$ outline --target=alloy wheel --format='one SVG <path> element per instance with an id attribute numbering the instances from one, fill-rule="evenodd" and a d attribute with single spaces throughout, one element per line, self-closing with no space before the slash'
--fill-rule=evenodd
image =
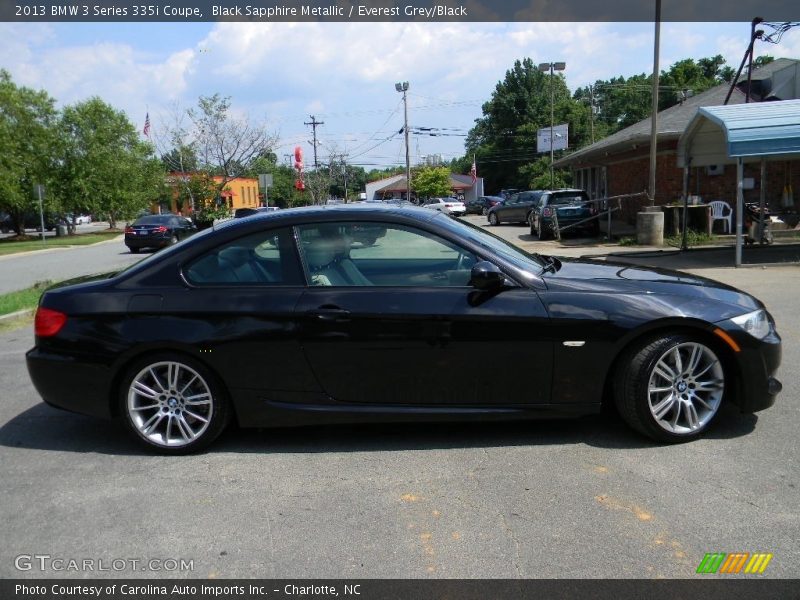
<path id="1" fill-rule="evenodd" d="M 215 400 L 209 385 L 199 373 L 185 364 L 173 361 L 164 361 L 151 364 L 142 369 L 132 380 L 128 389 L 126 407 L 130 421 L 138 434 L 148 442 L 158 447 L 179 448 L 198 440 L 207 430 L 214 416 Z"/>
<path id="2" fill-rule="evenodd" d="M 691 434 L 704 428 L 716 413 L 720 405 L 724 390 L 724 372 L 719 359 L 710 348 L 698 342 L 686 342 L 674 346 L 662 354 L 651 371 L 648 384 L 648 403 L 651 414 L 658 425 L 672 434 L 683 435 Z"/>

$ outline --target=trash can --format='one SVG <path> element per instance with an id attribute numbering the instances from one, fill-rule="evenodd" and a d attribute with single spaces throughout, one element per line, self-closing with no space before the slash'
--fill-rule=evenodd
<path id="1" fill-rule="evenodd" d="M 66 236 L 68 232 L 67 227 L 68 226 L 60 224 L 56 226 L 56 236 L 59 237 Z"/>

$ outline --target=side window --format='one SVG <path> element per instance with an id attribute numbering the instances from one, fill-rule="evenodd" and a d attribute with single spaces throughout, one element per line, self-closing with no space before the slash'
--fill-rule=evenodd
<path id="1" fill-rule="evenodd" d="M 185 278 L 194 285 L 256 285 L 261 286 L 284 285 L 304 285 L 302 271 L 296 258 L 291 228 L 264 231 L 245 236 L 217 247 L 189 263 L 184 269 Z"/>
<path id="2" fill-rule="evenodd" d="M 342 222 L 298 226 L 299 237 L 309 285 L 315 286 L 456 287 L 468 286 L 472 267 L 477 261 L 477 257 L 469 251 L 424 230 L 395 224 L 372 222 Z"/>

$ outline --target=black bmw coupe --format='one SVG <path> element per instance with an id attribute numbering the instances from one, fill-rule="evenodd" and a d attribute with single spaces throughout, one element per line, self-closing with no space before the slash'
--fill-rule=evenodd
<path id="1" fill-rule="evenodd" d="M 528 253 L 476 227 L 434 211 L 394 206 L 348 205 L 286 210 L 223 223 L 157 253 L 111 278 L 57 288 L 43 294 L 35 319 L 35 347 L 27 353 L 27 366 L 37 391 L 48 404 L 88 415 L 121 419 L 137 440 L 163 453 L 187 453 L 208 446 L 232 419 L 242 426 L 291 426 L 309 423 L 472 419 L 485 420 L 581 415 L 599 411 L 603 402 L 614 402 L 632 428 L 663 443 L 694 439 L 710 425 L 723 402 L 750 413 L 770 407 L 782 386 L 775 377 L 782 345 L 765 305 L 750 295 L 714 281 L 682 273 L 583 260 L 570 261 Z M 368 227 L 387 232 L 373 244 L 354 242 L 353 236 Z M 474 356 L 493 355 L 493 372 L 470 368 Z"/>

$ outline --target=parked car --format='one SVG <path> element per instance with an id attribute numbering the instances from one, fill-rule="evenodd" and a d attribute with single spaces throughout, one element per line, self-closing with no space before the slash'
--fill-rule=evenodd
<path id="1" fill-rule="evenodd" d="M 162 248 L 174 244 L 188 237 L 196 232 L 197 228 L 190 220 L 184 217 L 170 214 L 149 215 L 138 218 L 133 224 L 126 227 L 124 241 L 131 253 L 136 253 L 145 248 Z"/>
<path id="2" fill-rule="evenodd" d="M 599 232 L 599 219 L 585 220 L 597 214 L 597 206 L 589 201 L 588 195 L 584 190 L 570 189 L 562 189 L 560 190 L 546 191 L 541 196 L 539 201 L 529 215 L 528 219 L 531 235 L 537 234 L 540 240 L 551 239 L 554 235 L 554 213 L 558 221 L 559 227 L 570 225 L 583 221 L 583 223 L 570 229 L 569 231 L 582 230 L 593 236 L 597 236 Z"/>
<path id="3" fill-rule="evenodd" d="M 41 215 L 37 212 L 27 212 L 23 218 L 23 229 L 33 229 L 37 231 L 41 231 Z M 14 231 L 15 225 L 14 217 L 7 213 L 2 213 L 0 216 L 0 232 L 7 233 Z M 46 231 L 52 231 L 61 220 L 58 216 L 51 213 L 44 213 L 44 223 Z"/>
<path id="4" fill-rule="evenodd" d="M 465 204 L 467 214 L 478 214 L 487 215 L 490 208 L 503 202 L 504 198 L 497 196 L 482 196 L 470 201 Z"/>
<path id="5" fill-rule="evenodd" d="M 506 222 L 510 222 L 527 223 L 531 211 L 541 196 L 543 192 L 538 190 L 520 192 L 515 194 L 501 204 L 497 204 L 488 210 L 487 214 L 487 218 L 490 224 L 497 225 Z"/>
<path id="6" fill-rule="evenodd" d="M 27 367 L 36 389 L 47 404 L 88 415 L 119 418 L 138 442 L 164 453 L 188 453 L 210 444 L 232 419 L 244 427 L 273 427 L 317 423 L 475 419 L 482 421 L 591 414 L 610 400 L 632 428 L 663 443 L 692 440 L 708 429 L 723 403 L 735 404 L 745 414 L 770 407 L 782 386 L 776 378 L 782 346 L 772 318 L 758 299 L 724 284 L 684 273 L 588 260 L 569 260 L 531 254 L 467 222 L 419 208 L 344 205 L 285 210 L 220 224 L 142 261 L 111 278 L 51 289 L 43 294 L 35 318 L 35 345 L 27 354 Z M 357 248 L 349 242 L 351 229 L 362 226 L 387 229 L 380 246 Z M 490 370 L 464 368 L 474 360 L 476 345 L 493 358 Z"/>
<path id="7" fill-rule="evenodd" d="M 66 222 L 71 225 L 73 222 L 77 225 L 90 224 L 92 221 L 92 217 L 86 214 L 74 215 L 74 217 L 72 213 L 67 213 L 65 216 Z"/>
<path id="8" fill-rule="evenodd" d="M 462 216 L 466 214 L 466 207 L 463 202 L 460 201 L 455 198 L 430 198 L 425 201 L 423 205 L 423 208 L 435 210 L 456 216 Z"/>
<path id="9" fill-rule="evenodd" d="M 279 210 L 279 207 L 275 206 L 269 206 L 265 207 L 240 208 L 236 209 L 234 213 L 234 218 L 242 218 L 258 214 Z"/>

